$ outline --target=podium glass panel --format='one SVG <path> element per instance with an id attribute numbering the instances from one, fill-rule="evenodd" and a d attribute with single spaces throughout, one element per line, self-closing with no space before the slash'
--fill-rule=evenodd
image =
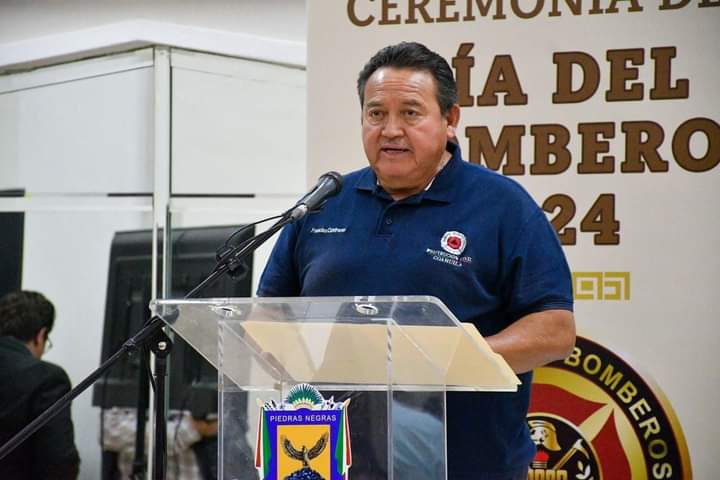
<path id="1" fill-rule="evenodd" d="M 474 327 L 459 324 L 450 311 L 435 297 L 353 297 L 214 299 L 153 302 L 153 309 L 162 319 L 219 370 L 220 418 L 219 478 L 316 479 L 376 479 L 383 478 L 446 479 L 445 422 L 445 392 L 449 390 L 465 391 L 514 391 L 520 382 L 501 357 L 492 352 Z M 248 451 L 247 444 L 255 445 L 255 452 Z"/>

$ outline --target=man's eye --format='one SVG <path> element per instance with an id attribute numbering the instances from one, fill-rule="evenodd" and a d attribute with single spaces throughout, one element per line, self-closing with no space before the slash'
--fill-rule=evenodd
<path id="1" fill-rule="evenodd" d="M 405 115 L 412 118 L 417 116 L 418 114 L 418 112 L 413 110 L 409 110 L 405 112 Z"/>
<path id="2" fill-rule="evenodd" d="M 369 115 L 371 118 L 381 118 L 382 116 L 382 112 L 380 111 L 371 111 L 370 110 Z"/>

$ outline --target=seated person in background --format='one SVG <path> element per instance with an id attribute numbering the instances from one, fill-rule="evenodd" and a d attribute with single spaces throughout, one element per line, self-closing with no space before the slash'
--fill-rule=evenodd
<path id="1" fill-rule="evenodd" d="M 41 360 L 42 356 L 51 345 L 48 336 L 53 327 L 55 314 L 54 306 L 40 293 L 28 291 L 9 293 L 0 299 L 0 445 L 5 443 L 71 389 L 69 377 L 61 367 Z M 45 479 L 62 480 L 77 478 L 80 460 L 74 441 L 74 434 L 70 408 L 67 407 L 0 461 L 0 478 L 16 480 L 41 480 Z"/>
<path id="2" fill-rule="evenodd" d="M 205 467 L 196 454 L 196 448 L 204 441 L 217 437 L 218 425 L 217 421 L 196 419 L 187 411 L 169 411 L 167 426 L 167 480 L 215 480 L 217 473 Z M 103 411 L 102 449 L 117 453 L 117 478 L 124 480 L 132 478 L 133 465 L 135 449 L 136 413 L 135 408 L 113 408 Z M 150 437 L 153 429 L 148 425 L 145 436 Z M 216 453 L 211 461 L 216 462 Z"/>

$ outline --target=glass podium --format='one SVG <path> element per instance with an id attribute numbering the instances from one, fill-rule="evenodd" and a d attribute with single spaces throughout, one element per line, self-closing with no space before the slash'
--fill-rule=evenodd
<path id="1" fill-rule="evenodd" d="M 218 369 L 219 422 L 218 479 L 241 479 L 288 480 L 385 479 L 437 480 L 446 478 L 445 392 L 450 391 L 516 391 L 519 380 L 501 356 L 493 352 L 473 325 L 461 324 L 438 298 L 425 296 L 375 297 L 233 298 L 153 301 L 150 308 L 174 331 Z"/>

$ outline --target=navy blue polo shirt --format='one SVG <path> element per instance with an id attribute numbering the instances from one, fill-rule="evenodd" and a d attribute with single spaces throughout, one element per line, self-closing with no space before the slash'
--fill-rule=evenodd
<path id="1" fill-rule="evenodd" d="M 442 300 L 461 322 L 473 322 L 483 336 L 493 335 L 525 315 L 549 309 L 572 309 L 572 292 L 569 269 L 555 232 L 543 212 L 519 184 L 484 167 L 463 161 L 459 146 L 448 143 L 452 158 L 438 174 L 427 190 L 396 202 L 378 184 L 374 172 L 368 167 L 346 175 L 342 192 L 327 202 L 323 210 L 285 228 L 280 235 L 260 281 L 258 296 L 275 296 L 433 295 Z M 449 478 L 477 478 L 477 472 L 502 472 L 529 465 L 535 450 L 525 421 L 530 395 L 531 372 L 519 376 L 523 383 L 517 393 L 450 393 L 447 398 Z"/>

